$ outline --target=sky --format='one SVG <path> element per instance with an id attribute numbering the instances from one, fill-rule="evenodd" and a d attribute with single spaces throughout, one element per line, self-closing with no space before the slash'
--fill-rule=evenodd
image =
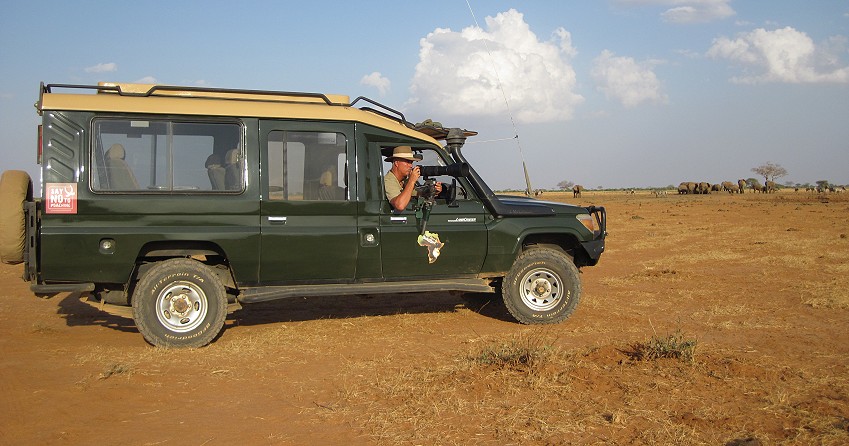
<path id="1" fill-rule="evenodd" d="M 404 113 L 409 121 L 432 120 L 480 132 L 468 141 L 464 153 L 493 189 L 524 189 L 523 161 L 534 188 L 553 189 L 565 181 L 591 188 L 661 187 L 687 181 L 719 182 L 759 176 L 751 169 L 772 161 L 789 172 L 777 182 L 849 184 L 849 0 L 579 0 L 567 1 L 433 0 L 426 2 L 368 1 L 140 1 L 129 3 L 106 1 L 0 1 L 0 170 L 21 169 L 40 179 L 36 156 L 38 117 L 33 107 L 40 83 L 94 84 L 103 81 L 327 93 L 369 97 Z"/>

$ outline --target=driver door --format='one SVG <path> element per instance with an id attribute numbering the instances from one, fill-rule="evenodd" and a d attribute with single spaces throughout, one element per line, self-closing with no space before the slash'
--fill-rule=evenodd
<path id="1" fill-rule="evenodd" d="M 401 212 L 393 212 L 388 200 L 384 200 L 380 214 L 381 255 L 384 278 L 391 279 L 406 277 L 427 278 L 469 276 L 479 273 L 487 251 L 486 212 L 481 202 L 475 198 L 464 179 L 458 179 L 457 184 L 467 195 L 459 194 L 455 206 L 449 207 L 445 199 L 437 199 L 431 209 L 430 216 L 426 223 L 422 215 L 417 216 L 416 207 L 421 205 L 415 196 L 408 208 Z M 440 250 L 440 254 L 433 263 L 429 263 L 427 248 L 419 245 L 417 240 L 423 229 L 436 234 L 444 245 Z M 425 158 L 416 165 L 446 165 L 446 161 L 434 150 L 418 148 Z M 447 186 L 452 183 L 452 177 L 445 176 L 436 178 Z M 391 168 L 391 164 L 384 163 L 384 174 Z"/>

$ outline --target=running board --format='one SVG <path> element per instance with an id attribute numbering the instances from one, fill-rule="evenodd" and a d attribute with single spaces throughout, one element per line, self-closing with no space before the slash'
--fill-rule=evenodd
<path id="1" fill-rule="evenodd" d="M 93 291 L 95 287 L 94 283 L 75 283 L 53 284 L 33 284 L 30 285 L 30 289 L 35 295 L 42 296 L 51 297 L 63 292 L 78 293 L 84 293 Z"/>
<path id="2" fill-rule="evenodd" d="M 239 302 L 247 304 L 294 297 L 301 297 L 339 295 L 379 294 L 418 292 L 442 292 L 449 291 L 472 292 L 495 292 L 494 288 L 489 285 L 490 281 L 486 279 L 456 279 L 452 280 L 431 280 L 392 282 L 378 282 L 347 284 L 303 285 L 262 287 L 242 289 L 238 297 Z"/>

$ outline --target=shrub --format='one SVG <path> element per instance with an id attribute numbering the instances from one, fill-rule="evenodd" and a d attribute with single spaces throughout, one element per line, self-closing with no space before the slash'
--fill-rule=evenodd
<path id="1" fill-rule="evenodd" d="M 670 334 L 665 337 L 654 336 L 649 340 L 645 342 L 637 342 L 630 345 L 630 351 L 625 352 L 631 359 L 640 361 L 645 360 L 652 360 L 662 358 L 667 358 L 678 359 L 688 362 L 693 362 L 697 341 L 693 339 L 686 339 L 680 331 L 676 331 L 674 334 Z"/>

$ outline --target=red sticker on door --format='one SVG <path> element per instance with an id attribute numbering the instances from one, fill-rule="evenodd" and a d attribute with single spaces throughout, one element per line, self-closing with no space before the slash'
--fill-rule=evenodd
<path id="1" fill-rule="evenodd" d="M 46 183 L 46 200 L 45 213 L 50 214 L 77 214 L 77 183 Z"/>

